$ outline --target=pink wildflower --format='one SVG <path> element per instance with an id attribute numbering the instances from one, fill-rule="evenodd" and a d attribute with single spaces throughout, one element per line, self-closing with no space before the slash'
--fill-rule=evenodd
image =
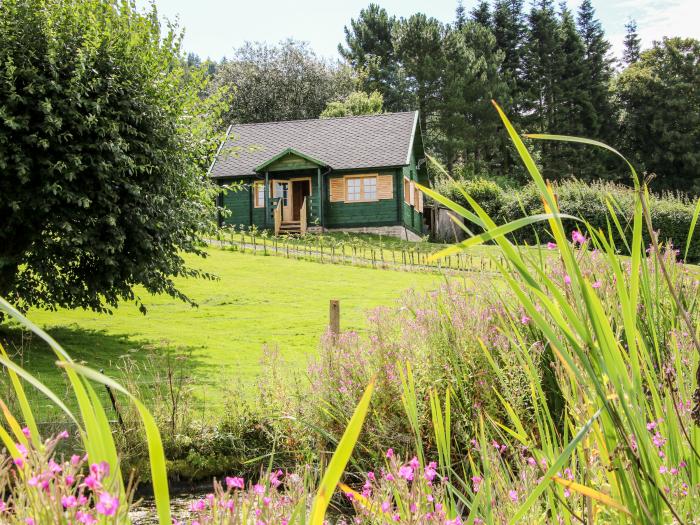
<path id="1" fill-rule="evenodd" d="M 551 241 L 547 243 L 547 249 L 552 250 L 558 249 L 557 248 L 557 244 Z"/>
<path id="2" fill-rule="evenodd" d="M 77 506 L 77 500 L 75 496 L 71 495 L 69 496 L 63 496 L 61 499 L 62 506 L 65 508 L 71 508 Z"/>
<path id="3" fill-rule="evenodd" d="M 404 479 L 408 481 L 412 481 L 414 476 L 413 472 L 414 472 L 412 467 L 408 465 L 404 465 L 406 466 L 401 466 L 399 469 L 399 476 Z"/>
<path id="4" fill-rule="evenodd" d="M 517 502 L 518 500 L 518 491 L 513 489 L 509 491 L 509 498 L 512 500 L 510 501 Z"/>
<path id="5" fill-rule="evenodd" d="M 521 318 L 521 324 L 526 325 L 531 321 L 531 318 L 529 316 L 525 315 L 524 314 Z"/>
<path id="6" fill-rule="evenodd" d="M 385 500 L 381 505 L 381 511 L 385 513 L 389 511 L 390 507 L 390 502 L 387 500 Z"/>
<path id="7" fill-rule="evenodd" d="M 226 485 L 228 489 L 235 488 L 239 489 L 243 489 L 245 488 L 244 479 L 241 477 L 226 477 L 225 480 Z"/>
<path id="8" fill-rule="evenodd" d="M 571 232 L 572 243 L 581 245 L 586 242 L 586 238 L 580 231 L 576 230 L 575 230 Z"/>
<path id="9" fill-rule="evenodd" d="M 96 511 L 100 514 L 107 516 L 113 516 L 116 512 L 119 504 L 119 500 L 117 497 L 113 497 L 107 492 L 101 492 L 99 499 L 95 506 Z"/>
<path id="10" fill-rule="evenodd" d="M 394 452 L 392 448 L 389 448 L 386 453 L 386 457 L 388 458 L 392 458 L 394 456 Z"/>
<path id="11" fill-rule="evenodd" d="M 417 457 L 414 456 L 409 462 L 408 464 L 414 469 L 418 469 L 420 466 L 420 464 L 417 458 Z"/>
<path id="12" fill-rule="evenodd" d="M 255 484 L 253 488 L 254 493 L 257 495 L 263 495 L 265 492 L 265 488 L 264 486 L 259 484 Z"/>

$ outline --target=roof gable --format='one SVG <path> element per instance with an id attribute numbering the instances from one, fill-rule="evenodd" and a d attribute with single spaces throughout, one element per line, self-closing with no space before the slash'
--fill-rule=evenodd
<path id="1" fill-rule="evenodd" d="M 327 164 L 312 157 L 304 154 L 292 148 L 287 148 L 278 154 L 272 157 L 255 168 L 255 172 L 272 171 L 280 171 L 321 167 L 326 166 Z"/>
<path id="2" fill-rule="evenodd" d="M 215 161 L 210 170 L 210 176 L 215 178 L 254 175 L 264 170 L 283 169 L 286 161 L 292 163 L 292 158 L 318 166 L 329 166 L 336 170 L 406 166 L 409 162 L 417 130 L 417 112 L 408 112 L 335 118 L 232 125 Z"/>

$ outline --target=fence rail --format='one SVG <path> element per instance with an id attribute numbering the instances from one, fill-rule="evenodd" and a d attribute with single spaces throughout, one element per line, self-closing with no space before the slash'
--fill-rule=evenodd
<path id="1" fill-rule="evenodd" d="M 418 244 L 412 249 L 398 248 L 394 246 L 380 246 L 367 242 L 339 241 L 333 238 L 321 235 L 289 236 L 272 237 L 263 233 L 257 234 L 249 232 L 221 232 L 217 237 L 209 240 L 209 244 L 223 248 L 256 255 L 270 255 L 313 260 L 324 263 L 343 264 L 381 268 L 390 268 L 415 271 L 441 271 L 446 270 L 462 272 L 496 272 L 496 261 L 501 260 L 500 256 L 493 257 L 483 253 L 465 252 L 437 260 L 431 260 L 430 256 L 437 252 L 438 248 L 424 249 L 424 245 Z"/>

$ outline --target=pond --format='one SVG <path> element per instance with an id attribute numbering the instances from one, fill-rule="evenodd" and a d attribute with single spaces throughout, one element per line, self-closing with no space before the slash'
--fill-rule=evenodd
<path id="1" fill-rule="evenodd" d="M 158 520 L 154 499 L 151 497 L 144 497 L 141 501 L 129 514 L 133 525 L 158 525 Z M 171 496 L 171 510 L 173 519 L 184 520 L 188 515 L 188 509 L 191 502 L 197 499 L 204 497 L 206 493 L 204 491 L 196 493 L 184 493 Z"/>

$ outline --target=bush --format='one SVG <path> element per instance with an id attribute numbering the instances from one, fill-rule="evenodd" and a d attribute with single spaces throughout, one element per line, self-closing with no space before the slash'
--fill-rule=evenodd
<path id="1" fill-rule="evenodd" d="M 501 210 L 506 201 L 506 196 L 504 191 L 496 182 L 483 178 L 475 178 L 461 181 L 446 179 L 439 181 L 436 185 L 436 191 L 467 208 L 471 208 L 463 194 L 465 192 L 478 202 L 480 206 L 486 210 L 492 217 L 496 217 L 501 214 Z"/>
<path id="2" fill-rule="evenodd" d="M 554 184 L 553 188 L 562 213 L 585 219 L 595 229 L 601 229 L 607 233 L 609 225 L 613 228 L 613 235 L 618 248 L 623 252 L 624 246 L 621 236 L 611 219 L 606 201 L 612 205 L 627 239 L 631 239 L 631 224 L 633 217 L 635 200 L 634 189 L 610 182 L 582 182 L 575 179 Z M 650 196 L 650 207 L 653 223 L 663 241 L 684 248 L 694 213 L 694 205 L 685 195 L 669 193 Z M 504 194 L 504 202 L 497 222 L 509 222 L 525 216 L 545 212 L 542 202 L 534 185 L 530 184 L 517 192 Z M 538 226 L 521 230 L 515 236 L 515 240 L 520 243 L 535 244 L 538 240 L 542 243 L 551 240 L 545 230 L 546 225 L 541 222 Z M 696 229 L 688 256 L 688 261 L 695 262 L 700 260 L 700 231 Z M 582 228 L 573 221 L 564 221 L 564 225 L 569 229 Z M 648 232 L 644 231 L 645 243 L 649 243 Z"/>

